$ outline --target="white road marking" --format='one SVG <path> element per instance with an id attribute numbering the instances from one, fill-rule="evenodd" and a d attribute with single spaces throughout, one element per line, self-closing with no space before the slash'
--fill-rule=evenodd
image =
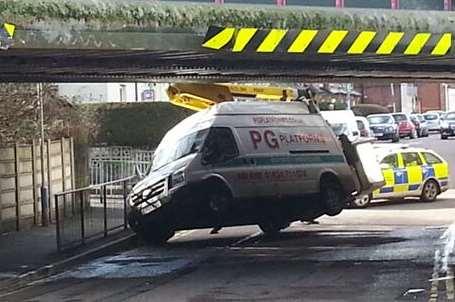
<path id="1" fill-rule="evenodd" d="M 432 278 L 428 280 L 432 283 L 431 287 L 430 296 L 429 302 L 437 302 L 438 300 L 439 281 L 445 281 L 446 292 L 447 300 L 451 301 L 455 300 L 454 277 L 452 269 L 449 265 L 449 261 L 452 256 L 454 256 L 455 250 L 455 222 L 449 226 L 439 239 L 440 239 L 440 246 L 435 250 L 433 273 Z M 439 277 L 441 273 L 442 277 Z"/>

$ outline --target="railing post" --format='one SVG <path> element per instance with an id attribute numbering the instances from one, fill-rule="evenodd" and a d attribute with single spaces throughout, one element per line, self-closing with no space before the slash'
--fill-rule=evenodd
<path id="1" fill-rule="evenodd" d="M 103 208 L 104 226 L 104 237 L 107 237 L 108 233 L 107 218 L 107 191 L 106 186 L 105 184 L 102 188 L 102 196 Z"/>
<path id="2" fill-rule="evenodd" d="M 398 0 L 391 0 L 391 9 L 399 9 L 400 7 L 400 1 Z"/>
<path id="3" fill-rule="evenodd" d="M 126 179 L 123 183 L 123 204 L 124 222 L 124 229 L 126 229 L 128 228 L 127 213 L 127 181 Z"/>
<path id="4" fill-rule="evenodd" d="M 58 195 L 56 195 L 54 196 L 55 200 L 55 208 L 56 214 L 55 212 L 56 226 L 56 230 L 57 248 L 59 252 L 61 250 L 61 246 L 60 229 L 60 219 L 58 203 Z"/>
<path id="5" fill-rule="evenodd" d="M 344 8 L 345 5 L 344 0 L 336 0 L 336 4 L 335 2 L 337 8 Z"/>
<path id="6" fill-rule="evenodd" d="M 84 213 L 84 191 L 80 191 L 80 207 L 81 225 L 81 235 L 82 243 L 84 246 L 85 242 L 85 230 Z"/>

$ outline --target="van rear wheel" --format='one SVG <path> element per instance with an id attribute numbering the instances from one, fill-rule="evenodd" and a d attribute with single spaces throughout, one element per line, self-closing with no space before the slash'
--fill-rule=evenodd
<path id="1" fill-rule="evenodd" d="M 326 176 L 321 179 L 320 186 L 320 200 L 323 205 L 325 209 L 325 214 L 331 216 L 335 216 L 339 214 L 343 209 L 345 201 L 344 194 L 343 190 L 341 185 L 335 176 Z"/>
<path id="2" fill-rule="evenodd" d="M 261 230 L 264 234 L 271 235 L 279 233 L 282 230 L 286 228 L 290 225 L 288 222 L 268 221 L 266 222 L 262 222 L 258 225 Z"/>

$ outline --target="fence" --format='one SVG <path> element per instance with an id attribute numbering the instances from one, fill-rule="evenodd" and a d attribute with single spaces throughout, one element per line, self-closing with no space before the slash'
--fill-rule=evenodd
<path id="1" fill-rule="evenodd" d="M 41 224 L 41 198 L 39 189 L 41 185 L 41 160 L 40 145 L 34 142 L 32 144 L 22 145 L 17 144 L 13 146 L 4 147 L 0 147 L 0 231 L 18 230 L 29 227 L 34 224 Z M 50 197 L 53 193 L 74 189 L 74 152 L 73 141 L 71 138 L 63 139 L 52 141 L 48 140 L 44 146 L 44 176 L 49 189 Z M 52 206 L 49 212 L 52 213 Z M 55 218 L 51 216 L 51 221 Z"/>
<path id="2" fill-rule="evenodd" d="M 90 147 L 89 154 L 90 185 L 96 185 L 121 179 L 134 175 L 147 173 L 151 164 L 154 151 L 148 150 L 133 149 L 132 147 L 122 146 L 115 146 L 111 147 Z"/>
<path id="3" fill-rule="evenodd" d="M 91 240 L 102 237 L 106 237 L 113 232 L 127 228 L 127 194 L 131 189 L 136 177 L 130 177 L 111 182 L 95 185 L 80 189 L 55 194 L 54 198 L 56 222 L 57 246 L 58 250 L 62 250 L 84 244 Z"/>

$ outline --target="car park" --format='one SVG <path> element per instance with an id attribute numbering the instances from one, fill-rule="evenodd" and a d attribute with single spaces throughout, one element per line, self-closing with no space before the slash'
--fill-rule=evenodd
<path id="1" fill-rule="evenodd" d="M 440 117 L 439 113 L 432 112 L 428 112 L 422 115 L 424 116 L 424 117 L 427 123 L 427 124 L 429 131 L 437 131 L 439 132 L 441 127 L 440 118 Z"/>
<path id="2" fill-rule="evenodd" d="M 449 112 L 445 115 L 444 115 L 441 121 L 441 127 L 440 129 L 441 139 L 447 139 L 448 137 L 455 136 L 455 112 Z"/>
<path id="3" fill-rule="evenodd" d="M 418 137 L 425 137 L 429 136 L 429 131 L 426 120 L 425 119 L 422 114 L 412 114 L 411 113 L 410 118 L 414 125 L 416 129 Z"/>
<path id="4" fill-rule="evenodd" d="M 355 118 L 356 120 L 357 126 L 359 130 L 361 138 L 362 137 L 372 137 L 372 132 L 371 134 L 370 126 L 368 120 L 364 117 L 360 116 L 356 116 Z"/>
<path id="5" fill-rule="evenodd" d="M 407 137 L 411 138 L 412 139 L 417 138 L 417 131 L 414 124 L 411 120 L 408 114 L 400 112 L 401 113 L 393 113 L 392 115 L 394 119 L 398 126 L 400 138 Z"/>
<path id="6" fill-rule="evenodd" d="M 390 114 L 373 114 L 366 117 L 370 125 L 370 128 L 374 137 L 379 140 L 392 140 L 392 142 L 398 142 L 400 139 L 398 126 L 395 122 L 393 116 Z"/>
<path id="7" fill-rule="evenodd" d="M 449 170 L 447 162 L 439 155 L 431 150 L 423 148 L 410 148 L 406 146 L 401 146 L 393 145 L 391 146 L 376 146 L 376 151 L 383 175 L 386 181 L 385 185 L 368 196 L 366 195 L 353 201 L 352 206 L 354 207 L 363 208 L 368 206 L 372 199 L 384 199 L 388 200 L 401 199 L 408 197 L 419 197 L 421 201 L 431 202 L 435 200 L 439 194 L 447 190 L 449 186 Z"/>
<path id="8" fill-rule="evenodd" d="M 246 102 L 224 102 L 190 116 L 169 131 L 156 149 L 150 173 L 133 188 L 128 198 L 129 209 L 128 220 L 133 230 L 146 240 L 155 243 L 166 242 L 177 230 L 212 227 L 216 229 L 227 226 L 258 224 L 265 233 L 273 233 L 287 227 L 293 220 L 311 220 L 323 215 L 338 215 L 349 201 L 362 192 L 370 193 L 384 184 L 384 180 L 375 157 L 371 157 L 374 148 L 370 142 L 360 140 L 352 144 L 343 134 L 339 139 L 315 108 L 303 102 L 284 103 Z M 354 153 L 353 149 L 363 151 Z"/>

